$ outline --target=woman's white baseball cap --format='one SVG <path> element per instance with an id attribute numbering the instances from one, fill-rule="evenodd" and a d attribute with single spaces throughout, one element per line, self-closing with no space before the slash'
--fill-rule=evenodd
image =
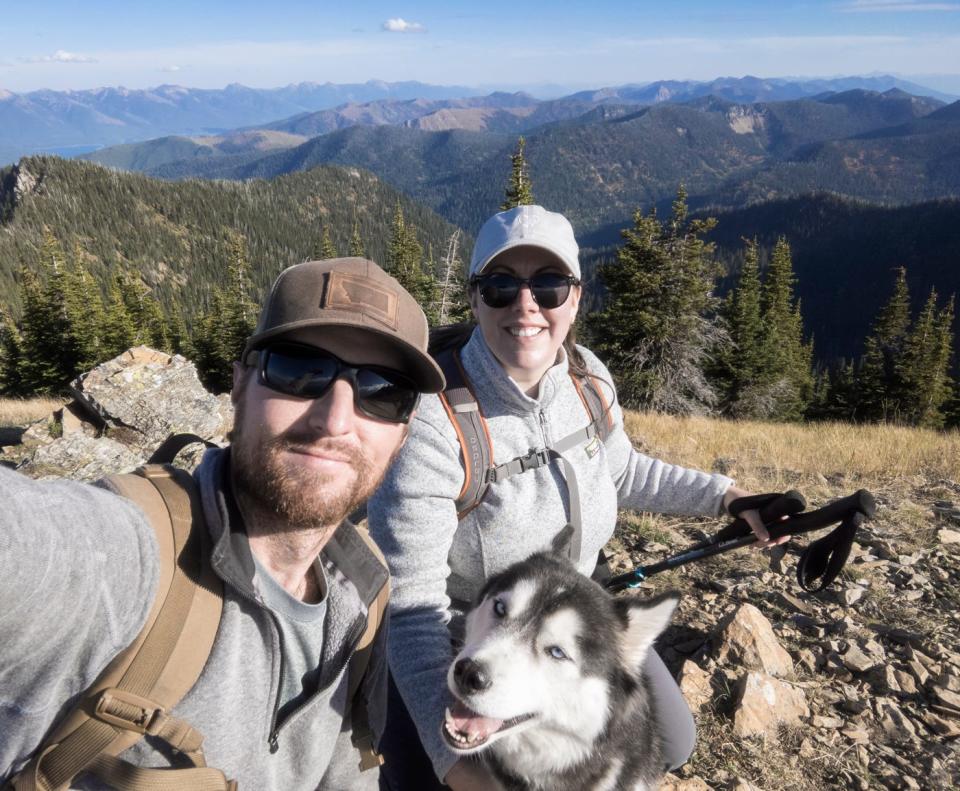
<path id="1" fill-rule="evenodd" d="M 579 250 L 571 224 L 562 214 L 549 211 L 538 205 L 522 205 L 494 215 L 481 228 L 473 250 L 469 271 L 469 278 L 479 275 L 491 260 L 506 250 L 518 246 L 530 246 L 544 249 L 558 258 L 577 279 L 581 277 L 578 255 Z"/>

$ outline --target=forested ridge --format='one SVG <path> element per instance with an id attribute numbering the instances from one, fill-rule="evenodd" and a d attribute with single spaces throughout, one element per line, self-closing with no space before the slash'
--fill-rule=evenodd
<path id="1" fill-rule="evenodd" d="M 223 282 L 234 236 L 238 233 L 244 240 L 256 299 L 282 268 L 318 255 L 325 231 L 335 252 L 346 256 L 355 227 L 370 258 L 384 262 L 397 202 L 424 249 L 443 250 L 455 228 L 426 207 L 412 201 L 367 172 L 352 168 L 322 167 L 265 181 L 229 182 L 188 180 L 171 184 L 137 174 L 116 172 L 96 165 L 50 157 L 30 157 L 0 172 L 0 304 L 19 317 L 21 306 L 16 285 L 23 265 L 36 271 L 46 232 L 52 235 L 66 253 L 79 256 L 104 295 L 117 274 L 137 275 L 166 309 L 176 306 L 189 324 L 209 303 L 214 286 Z"/>

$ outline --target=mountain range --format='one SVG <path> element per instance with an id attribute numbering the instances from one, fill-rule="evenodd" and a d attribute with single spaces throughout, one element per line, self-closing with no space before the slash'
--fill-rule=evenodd
<path id="1" fill-rule="evenodd" d="M 826 190 L 859 199 L 900 204 L 960 195 L 960 103 L 950 104 L 892 89 L 882 93 L 857 89 L 810 98 L 743 105 L 711 96 L 684 102 L 644 106 L 602 103 L 580 115 L 526 129 L 526 155 L 537 201 L 568 214 L 586 246 L 600 248 L 614 241 L 636 209 L 667 205 L 682 182 L 694 207 L 736 208 L 759 201 Z M 431 131 L 408 124 L 365 123 L 354 115 L 354 125 L 304 140 L 294 132 L 307 121 L 203 139 L 172 137 L 86 154 L 87 159 L 164 178 L 196 177 L 233 179 L 268 178 L 325 164 L 360 167 L 369 171 L 472 233 L 499 204 L 516 141 L 516 132 L 458 129 Z M 568 100 L 537 104 L 555 109 Z M 525 106 L 516 96 L 511 111 Z"/>
<path id="2" fill-rule="evenodd" d="M 256 89 L 233 83 L 222 89 L 202 89 L 171 85 L 136 90 L 116 87 L 69 91 L 40 90 L 21 94 L 0 90 L 0 164 L 14 161 L 23 155 L 36 152 L 69 153 L 172 134 L 208 134 L 239 127 L 265 123 L 305 112 L 311 112 L 348 103 L 361 103 L 380 99 L 403 100 L 418 98 L 436 99 L 462 97 L 472 92 L 463 86 L 438 86 L 415 82 L 387 82 L 373 80 L 360 84 L 342 84 L 305 82 L 274 89 Z"/>
<path id="3" fill-rule="evenodd" d="M 461 86 L 438 86 L 415 82 L 370 81 L 363 84 L 301 83 L 273 89 L 256 89 L 234 84 L 222 89 L 195 89 L 170 84 L 137 91 L 120 87 L 73 91 L 43 90 L 20 94 L 0 90 L 0 164 L 17 160 L 22 155 L 37 152 L 76 154 L 110 145 L 141 141 L 163 136 L 216 134 L 236 128 L 277 123 L 302 127 L 294 133 L 312 136 L 346 125 L 345 118 L 369 116 L 369 121 L 385 123 L 408 122 L 426 129 L 481 128 L 512 133 L 553 120 L 568 118 L 602 104 L 643 105 L 690 100 L 710 95 L 741 103 L 788 100 L 856 88 L 883 91 L 898 87 L 910 93 L 948 101 L 954 98 L 889 75 L 818 80 L 724 78 L 707 82 L 669 81 L 586 90 L 552 102 L 541 102 L 526 94 L 494 94 L 471 101 L 480 91 Z M 303 118 L 308 115 L 335 108 L 340 111 L 333 117 Z"/>

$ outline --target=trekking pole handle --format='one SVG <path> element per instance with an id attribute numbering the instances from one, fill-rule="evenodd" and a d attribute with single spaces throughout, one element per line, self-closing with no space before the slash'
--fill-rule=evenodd
<path id="1" fill-rule="evenodd" d="M 791 516 L 804 510 L 807 501 L 798 490 L 790 490 L 784 493 L 772 493 L 752 495 L 738 498 L 732 501 L 727 508 L 728 513 L 736 519 L 724 527 L 711 537 L 706 543 L 715 544 L 733 538 L 752 535 L 752 530 L 749 524 L 740 516 L 745 510 L 758 509 L 760 519 L 764 525 L 770 525 L 780 521 L 785 516 Z"/>
<path id="2" fill-rule="evenodd" d="M 787 535 L 796 535 L 813 531 L 829 526 L 857 513 L 869 521 L 876 513 L 876 500 L 869 491 L 862 489 L 852 494 L 837 500 L 813 511 L 796 514 L 781 522 L 767 527 L 772 539 Z"/>

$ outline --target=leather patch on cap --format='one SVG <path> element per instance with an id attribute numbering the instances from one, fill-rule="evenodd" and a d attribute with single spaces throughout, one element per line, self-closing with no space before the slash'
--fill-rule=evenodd
<path id="1" fill-rule="evenodd" d="M 360 312 L 394 330 L 398 329 L 398 296 L 395 292 L 372 283 L 370 279 L 365 277 L 337 271 L 329 273 L 329 280 L 320 304 L 320 308 Z"/>

